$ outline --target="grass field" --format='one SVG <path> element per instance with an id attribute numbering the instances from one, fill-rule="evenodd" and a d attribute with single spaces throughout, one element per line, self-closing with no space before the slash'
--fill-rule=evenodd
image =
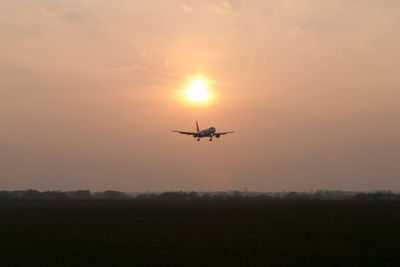
<path id="1" fill-rule="evenodd" d="M 400 266 L 400 201 L 330 201 L 304 200 L 292 201 L 274 200 L 252 201 L 141 201 L 137 200 L 105 201 L 0 201 L 0 266 L 207 266 L 211 265 L 218 266 Z"/>

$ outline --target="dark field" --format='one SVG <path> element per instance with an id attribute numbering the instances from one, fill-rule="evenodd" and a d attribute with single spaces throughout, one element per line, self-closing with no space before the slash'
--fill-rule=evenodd
<path id="1" fill-rule="evenodd" d="M 400 201 L 331 201 L 309 200 L 288 201 L 283 200 L 243 201 L 142 201 L 138 200 L 106 201 L 70 201 L 0 201 L 0 266 L 199 266 L 211 265 L 224 266 L 345 266 L 400 266 Z"/>

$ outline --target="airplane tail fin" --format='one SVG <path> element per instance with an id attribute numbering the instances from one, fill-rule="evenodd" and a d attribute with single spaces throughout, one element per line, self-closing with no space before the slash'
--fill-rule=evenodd
<path id="1" fill-rule="evenodd" d="M 196 129 L 198 133 L 199 131 L 199 126 L 197 120 L 196 122 Z"/>

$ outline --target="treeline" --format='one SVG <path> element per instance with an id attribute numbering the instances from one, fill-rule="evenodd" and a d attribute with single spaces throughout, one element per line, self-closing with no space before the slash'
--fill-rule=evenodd
<path id="1" fill-rule="evenodd" d="M 217 192 L 186 192 L 182 191 L 174 192 L 148 193 L 127 193 L 110 190 L 102 192 L 91 192 L 88 190 L 66 191 L 48 191 L 40 192 L 36 190 L 21 190 L 19 191 L 0 191 L 0 200 L 125 200 L 129 199 L 136 200 L 151 200 L 174 201 L 209 200 L 280 200 L 350 200 L 373 201 L 393 201 L 400 200 L 400 195 L 389 191 L 361 192 L 337 191 L 329 191 L 301 192 L 286 192 L 268 193 L 241 191 Z"/>
<path id="2" fill-rule="evenodd" d="M 338 191 L 324 191 L 320 190 L 315 192 L 278 192 L 274 193 L 241 191 L 219 192 L 185 192 L 181 191 L 177 192 L 149 193 L 140 194 L 135 197 L 136 199 L 151 200 L 208 200 L 206 199 L 215 200 L 280 200 L 278 199 L 285 200 L 400 200 L 400 194 L 396 194 L 390 191 L 360 192 Z"/>
<path id="3" fill-rule="evenodd" d="M 37 200 L 80 200 L 103 199 L 126 199 L 130 197 L 125 193 L 120 192 L 111 190 L 102 192 L 96 192 L 92 193 L 88 190 L 66 191 L 48 191 L 40 192 L 36 190 L 24 190 L 20 191 L 0 191 L 0 200 L 16 200 L 20 199 Z"/>

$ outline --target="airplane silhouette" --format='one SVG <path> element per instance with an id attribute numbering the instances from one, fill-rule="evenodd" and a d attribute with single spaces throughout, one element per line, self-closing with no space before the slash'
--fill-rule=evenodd
<path id="1" fill-rule="evenodd" d="M 198 123 L 196 120 L 196 132 L 192 132 L 178 131 L 174 130 L 171 132 L 176 132 L 182 134 L 189 135 L 191 135 L 195 138 L 197 138 L 197 141 L 200 141 L 200 138 L 207 137 L 209 137 L 209 141 L 212 141 L 213 136 L 214 137 L 218 138 L 222 135 L 233 133 L 234 133 L 234 131 L 224 132 L 216 132 L 216 128 L 211 126 L 211 127 L 208 128 L 200 131 Z"/>

